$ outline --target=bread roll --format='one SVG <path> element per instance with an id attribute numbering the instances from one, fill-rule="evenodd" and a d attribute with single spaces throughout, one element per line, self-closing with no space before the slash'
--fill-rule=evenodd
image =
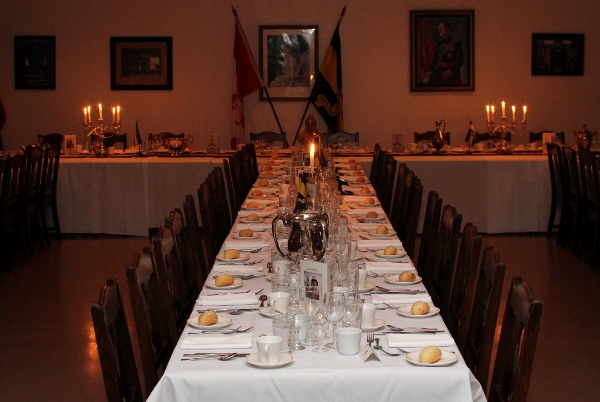
<path id="1" fill-rule="evenodd" d="M 370 205 L 375 204 L 375 199 L 371 197 L 366 198 L 363 202 L 365 204 Z"/>
<path id="2" fill-rule="evenodd" d="M 353 171 L 353 175 L 361 175 L 362 173 L 362 171 L 358 169 L 354 170 Z"/>
<path id="3" fill-rule="evenodd" d="M 440 360 L 442 356 L 442 352 L 438 347 L 434 346 L 429 346 L 422 349 L 419 354 L 419 362 L 429 364 L 434 363 Z"/>
<path id="4" fill-rule="evenodd" d="M 265 164 L 263 168 L 264 171 L 272 171 L 273 169 L 272 165 L 270 164 Z"/>
<path id="5" fill-rule="evenodd" d="M 272 178 L 274 176 L 272 172 L 268 171 L 265 171 L 262 176 L 268 178 Z"/>
<path id="6" fill-rule="evenodd" d="M 262 197 L 264 195 L 262 191 L 257 189 L 256 189 L 252 191 L 251 195 L 255 197 Z"/>
<path id="7" fill-rule="evenodd" d="M 255 213 L 251 213 L 246 217 L 246 221 L 255 222 L 260 220 L 260 217 Z"/>
<path id="8" fill-rule="evenodd" d="M 216 313 L 212 311 L 204 311 L 198 318 L 198 323 L 199 325 L 208 326 L 217 323 L 218 319 L 218 317 Z"/>
<path id="9" fill-rule="evenodd" d="M 411 308 L 411 314 L 416 315 L 422 315 L 426 314 L 430 311 L 430 307 L 429 304 L 422 301 L 416 301 Z"/>
<path id="10" fill-rule="evenodd" d="M 370 211 L 364 216 L 367 218 L 378 218 L 378 213 L 374 211 Z"/>
<path id="11" fill-rule="evenodd" d="M 370 189 L 367 187 L 362 187 L 360 191 L 360 194 L 370 194 Z"/>
<path id="12" fill-rule="evenodd" d="M 362 176 L 358 177 L 356 180 L 356 182 L 361 183 L 365 183 L 366 181 L 366 177 Z"/>
<path id="13" fill-rule="evenodd" d="M 248 207 L 246 208 L 258 208 L 260 207 L 258 203 L 259 202 L 253 201 L 249 201 L 251 202 L 248 202 L 246 206 Z"/>
<path id="14" fill-rule="evenodd" d="M 244 229 L 239 232 L 239 237 L 253 237 L 254 233 L 251 229 L 247 228 L 248 229 Z"/>
<path id="15" fill-rule="evenodd" d="M 386 234 L 388 233 L 388 229 L 386 225 L 379 225 L 376 229 L 376 234 Z"/>
<path id="16" fill-rule="evenodd" d="M 405 271 L 399 274 L 399 282 L 414 282 L 416 278 L 416 276 L 414 272 L 412 271 Z"/>
<path id="17" fill-rule="evenodd" d="M 215 280 L 215 285 L 219 287 L 224 286 L 232 285 L 234 282 L 234 277 L 230 274 L 223 274 L 218 276 Z"/>
<path id="18" fill-rule="evenodd" d="M 348 160 L 348 164 L 353 164 L 357 163 L 356 159 L 352 158 L 351 158 L 349 159 Z"/>
<path id="19" fill-rule="evenodd" d="M 261 179 L 258 181 L 258 185 L 262 187 L 268 187 L 270 184 L 269 180 L 265 179 Z"/>
<path id="20" fill-rule="evenodd" d="M 396 255 L 397 253 L 397 248 L 393 246 L 386 246 L 384 250 L 384 255 Z"/>
<path id="21" fill-rule="evenodd" d="M 359 169 L 359 166 L 355 163 L 353 163 L 349 165 L 349 169 L 356 170 L 354 169 Z"/>
<path id="22" fill-rule="evenodd" d="M 235 259 L 240 257 L 240 253 L 239 250 L 235 249 L 229 249 L 224 252 L 224 259 Z"/>

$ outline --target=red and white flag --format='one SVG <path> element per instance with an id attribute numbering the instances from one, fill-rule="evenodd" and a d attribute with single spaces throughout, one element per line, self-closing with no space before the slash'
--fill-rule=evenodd
<path id="1" fill-rule="evenodd" d="M 245 143 L 245 132 L 244 113 L 243 98 L 247 95 L 263 87 L 263 84 L 243 31 L 238 19 L 236 17 L 235 24 L 234 55 L 234 69 L 232 101 L 232 128 L 231 147 L 235 150 L 238 143 Z"/>

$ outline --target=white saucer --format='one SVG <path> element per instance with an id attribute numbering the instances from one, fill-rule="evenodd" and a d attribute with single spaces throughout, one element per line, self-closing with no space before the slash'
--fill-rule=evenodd
<path id="1" fill-rule="evenodd" d="M 253 353 L 246 357 L 246 362 L 256 367 L 265 368 L 274 368 L 283 366 L 288 364 L 292 362 L 293 357 L 290 353 L 280 352 L 280 358 L 278 363 L 272 364 L 260 363 L 259 353 Z"/>
<path id="2" fill-rule="evenodd" d="M 375 317 L 372 327 L 369 327 L 361 326 L 361 328 L 363 331 L 364 332 L 369 332 L 374 331 L 383 327 L 386 325 L 386 322 L 383 320 L 376 318 Z"/>
<path id="3" fill-rule="evenodd" d="M 423 280 L 420 276 L 416 275 L 416 277 L 414 281 L 410 282 L 400 282 L 397 280 L 399 276 L 400 275 L 392 275 L 384 277 L 385 282 L 390 284 L 397 285 L 401 285 L 405 286 L 406 285 L 410 285 L 419 283 Z"/>
<path id="4" fill-rule="evenodd" d="M 248 198 L 251 199 L 269 199 L 271 198 L 267 195 L 263 193 L 263 194 L 259 196 L 253 195 L 248 195 Z M 245 208 L 248 209 L 250 208 Z M 260 209 L 262 209 L 261 207 Z"/>
<path id="5" fill-rule="evenodd" d="M 357 261 L 363 258 L 363 254 L 359 252 L 355 252 L 355 254 L 354 258 L 348 258 L 349 261 Z"/>
<path id="6" fill-rule="evenodd" d="M 427 318 L 435 315 L 439 313 L 440 311 L 441 310 L 437 307 L 433 306 L 430 305 L 430 310 L 427 314 L 421 315 L 412 315 L 411 310 L 412 306 L 402 306 L 400 307 L 396 310 L 398 314 L 404 316 L 404 317 L 415 318 Z"/>
<path id="7" fill-rule="evenodd" d="M 205 330 L 213 330 L 224 328 L 232 323 L 232 318 L 218 315 L 218 320 L 215 324 L 207 326 L 202 325 L 198 324 L 198 317 L 189 318 L 187 321 L 188 325 L 198 329 Z"/>
<path id="8" fill-rule="evenodd" d="M 247 218 L 242 218 L 241 221 L 241 223 L 248 224 L 257 224 L 264 223 L 264 219 L 262 218 L 256 221 L 249 221 L 245 219 Z"/>
<path id="9" fill-rule="evenodd" d="M 373 253 L 378 257 L 391 259 L 403 257 L 407 255 L 407 252 L 403 249 L 397 249 L 397 253 L 394 255 L 385 255 L 383 250 L 378 250 Z"/>
<path id="10" fill-rule="evenodd" d="M 231 259 L 225 259 L 222 254 L 216 257 L 217 259 L 218 260 L 224 262 L 239 262 L 247 260 L 250 258 L 250 254 L 246 253 L 240 253 L 240 257 L 239 258 Z"/>
<path id="11" fill-rule="evenodd" d="M 392 230 L 388 229 L 388 233 L 384 234 L 380 234 L 376 233 L 376 230 L 369 231 L 368 234 L 373 237 L 391 237 L 397 234 L 396 233 L 394 230 Z"/>
<path id="12" fill-rule="evenodd" d="M 452 352 L 442 351 L 442 355 L 441 359 L 436 362 L 432 363 L 421 363 L 419 360 L 419 355 L 420 351 L 415 351 L 407 354 L 406 356 L 406 360 L 411 363 L 420 366 L 433 366 L 431 367 L 440 366 L 445 366 L 450 365 L 456 362 L 458 358 L 456 354 Z"/>
<path id="13" fill-rule="evenodd" d="M 357 292 L 360 293 L 367 292 L 372 290 L 375 289 L 376 286 L 373 284 L 369 282 L 366 282 L 365 285 L 366 287 L 363 289 L 357 289 Z"/>
<path id="14" fill-rule="evenodd" d="M 359 207 L 366 208 L 370 208 L 379 206 L 382 205 L 378 202 L 376 202 L 372 204 L 359 203 L 355 204 Z"/>
<path id="15" fill-rule="evenodd" d="M 277 312 L 273 312 L 272 308 L 269 306 L 265 307 L 259 308 L 259 313 L 264 316 L 269 318 L 273 318 L 274 317 L 282 314 L 282 313 L 275 311 Z"/>
<path id="16" fill-rule="evenodd" d="M 368 223 L 369 222 L 378 223 L 383 221 L 384 219 L 383 217 L 379 218 L 369 218 L 363 217 L 359 219 L 361 220 Z"/>
<path id="17" fill-rule="evenodd" d="M 234 283 L 230 285 L 223 286 L 219 286 L 215 285 L 216 279 L 205 280 L 205 284 L 208 288 L 215 289 L 224 290 L 235 289 L 240 287 L 243 285 L 243 281 L 239 279 L 234 279 Z"/>
<path id="18" fill-rule="evenodd" d="M 253 236 L 249 237 L 240 237 L 239 234 L 232 234 L 232 238 L 236 240 L 246 241 L 257 240 L 261 238 L 261 234 L 259 233 L 253 233 Z"/>

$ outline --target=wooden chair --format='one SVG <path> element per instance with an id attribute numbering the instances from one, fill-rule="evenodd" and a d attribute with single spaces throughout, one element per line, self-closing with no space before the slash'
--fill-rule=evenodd
<path id="1" fill-rule="evenodd" d="M 169 215 L 169 223 L 172 228 L 175 244 L 180 252 L 183 280 L 184 289 L 187 300 L 188 311 L 192 312 L 201 289 L 198 285 L 196 271 L 202 269 L 199 257 L 198 250 L 192 250 L 192 246 L 185 222 L 183 211 L 176 207 Z M 192 256 L 195 253 L 197 257 Z"/>
<path id="2" fill-rule="evenodd" d="M 501 300 L 504 277 L 506 268 L 504 263 L 500 261 L 499 252 L 492 246 L 486 246 L 482 255 L 482 261 L 477 278 L 477 282 L 473 299 L 466 339 L 457 340 L 457 345 L 463 356 L 467 365 L 482 386 L 486 394 L 491 362 L 498 313 Z"/>
<path id="3" fill-rule="evenodd" d="M 223 159 L 223 164 L 224 176 L 227 188 L 229 207 L 231 213 L 231 217 L 232 225 L 235 220 L 240 209 L 240 207 L 237 203 L 237 196 L 236 192 L 240 190 L 235 190 L 235 182 L 233 181 L 231 169 L 230 164 L 228 159 Z"/>
<path id="4" fill-rule="evenodd" d="M 590 151 L 584 150 L 579 150 L 579 164 L 582 195 L 583 213 L 583 219 L 580 237 L 581 241 L 576 255 L 581 258 L 584 247 L 588 246 L 597 247 L 597 240 L 595 235 L 598 231 L 598 209 L 600 204 L 598 202 L 600 189 L 596 185 L 596 179 L 598 175 L 595 164 L 596 157 Z"/>
<path id="5" fill-rule="evenodd" d="M 282 149 L 288 148 L 288 143 L 286 137 L 286 133 L 284 132 L 279 133 L 271 131 L 263 131 L 258 133 L 250 132 L 250 140 L 251 142 L 264 140 L 265 143 L 271 143 L 272 145 L 276 145 L 280 144 Z"/>
<path id="6" fill-rule="evenodd" d="M 100 362 L 106 391 L 107 401 L 112 402 L 141 402 L 143 399 L 126 316 L 117 280 L 108 278 L 106 284 L 100 290 L 98 301 L 91 303 L 91 312 Z"/>
<path id="7" fill-rule="evenodd" d="M 186 274 L 185 276 L 179 245 L 176 241 L 173 228 L 168 221 L 159 230 L 158 235 L 152 238 L 153 251 L 155 260 L 157 276 L 164 292 L 166 292 L 165 297 L 167 310 L 170 310 L 175 318 L 176 325 L 177 337 L 182 333 L 191 312 L 188 302 L 188 294 L 186 284 Z"/>
<path id="8" fill-rule="evenodd" d="M 571 235 L 571 253 L 580 255 L 580 251 L 582 241 L 581 236 L 583 226 L 584 212 L 584 204 L 583 193 L 581 187 L 579 168 L 576 154 L 574 150 L 568 147 L 563 147 L 565 187 L 567 192 L 566 201 L 568 205 L 565 224 L 566 228 L 565 237 L 563 240 L 563 245 L 566 245 L 569 235 Z"/>
<path id="9" fill-rule="evenodd" d="M 352 133 L 343 131 L 331 133 L 328 132 L 323 134 L 324 146 L 331 148 L 338 146 L 340 143 L 346 145 L 344 144 L 350 143 L 353 145 L 359 146 L 359 132 Z"/>
<path id="10" fill-rule="evenodd" d="M 249 182 L 249 187 L 251 188 L 258 178 L 259 174 L 257 158 L 256 153 L 256 149 L 253 143 L 245 144 L 241 151 L 243 157 L 244 165 L 245 169 L 247 169 L 246 174 L 247 179 Z"/>
<path id="11" fill-rule="evenodd" d="M 381 153 L 381 146 L 377 142 L 374 147 L 373 155 L 373 159 L 372 159 L 370 172 L 369 179 L 375 189 L 376 184 L 375 183 L 377 180 L 381 170 L 381 163 L 380 159 Z"/>
<path id="12" fill-rule="evenodd" d="M 488 396 L 490 402 L 511 401 L 517 402 L 526 401 L 532 369 L 543 306 L 542 301 L 535 298 L 531 289 L 520 277 L 514 277 L 511 282 L 502 324 L 490 390 Z"/>
<path id="13" fill-rule="evenodd" d="M 449 309 L 441 312 L 450 332 L 457 343 L 463 345 L 466 341 L 469 321 L 476 284 L 477 275 L 482 247 L 482 236 L 478 234 L 477 228 L 470 221 L 464 225 L 462 235 L 454 277 L 452 281 L 452 288 Z"/>
<path id="14" fill-rule="evenodd" d="M 548 157 L 551 188 L 551 205 L 550 214 L 546 236 L 551 237 L 554 228 L 558 228 L 557 243 L 560 243 L 561 234 L 561 224 L 555 224 L 557 208 L 562 211 L 564 194 L 564 180 L 562 172 L 562 152 L 561 147 L 554 143 L 548 143 L 547 146 Z M 561 211 L 561 223 L 563 213 Z"/>
<path id="15" fill-rule="evenodd" d="M 411 260 L 415 258 L 415 246 L 417 234 L 417 230 L 421 207 L 422 202 L 423 188 L 420 178 L 416 177 L 410 182 L 410 187 L 407 179 L 407 188 L 405 191 L 409 191 L 409 196 L 407 206 L 407 210 L 404 221 L 405 223 L 400 233 L 403 246 Z"/>
<path id="16" fill-rule="evenodd" d="M 429 290 L 433 303 L 443 311 L 449 309 L 452 281 L 454 272 L 460 234 L 460 229 L 462 221 L 462 215 L 458 214 L 455 208 L 449 205 L 445 205 L 442 211 L 440 228 L 438 234 L 436 248 L 434 254 L 434 268 L 431 285 Z"/>
<path id="17" fill-rule="evenodd" d="M 5 243 L 4 245 L 6 266 L 10 269 L 14 264 L 14 255 L 15 245 L 13 241 L 15 237 L 10 235 L 12 229 L 17 232 L 20 242 L 23 258 L 27 258 L 27 242 L 25 229 L 22 218 L 22 195 L 25 184 L 26 158 L 25 154 L 17 154 L 12 156 L 8 160 L 8 169 L 3 178 L 3 196 L 2 207 L 4 237 Z"/>
<path id="18" fill-rule="evenodd" d="M 59 133 L 52 133 L 48 134 L 38 134 L 38 140 L 41 144 L 58 145 L 56 146 L 62 147 L 64 142 L 64 135 Z"/>
<path id="19" fill-rule="evenodd" d="M 42 225 L 42 229 L 47 246 L 50 246 L 49 230 L 54 230 L 59 241 L 62 237 L 58 215 L 57 196 L 58 173 L 60 160 L 60 146 L 54 145 L 48 148 L 44 155 L 42 167 L 40 188 L 39 195 L 39 212 Z M 54 226 L 55 227 L 49 228 L 47 222 L 47 212 L 50 207 Z"/>
<path id="20" fill-rule="evenodd" d="M 216 167 L 212 172 L 207 175 L 206 182 L 208 185 L 215 201 L 213 204 L 214 210 L 214 222 L 218 222 L 219 224 L 214 226 L 217 232 L 213 233 L 216 237 L 216 243 L 221 244 L 225 241 L 232 227 L 232 223 L 228 208 L 226 191 L 224 185 L 222 171 L 221 167 Z"/>
<path id="21" fill-rule="evenodd" d="M 408 210 L 408 202 L 410 195 L 410 189 L 412 185 L 412 182 L 415 177 L 415 173 L 407 168 L 408 171 L 402 176 L 398 176 L 397 181 L 397 186 L 395 192 L 393 204 L 394 205 L 390 222 L 397 233 L 399 237 L 403 229 L 406 225 L 406 222 Z"/>
<path id="22" fill-rule="evenodd" d="M 434 252 L 440 224 L 440 220 L 442 205 L 442 200 L 437 192 L 433 190 L 429 192 L 424 219 L 419 250 L 419 255 L 417 265 L 417 270 L 422 279 L 424 286 L 428 289 L 430 288 L 433 275 L 434 263 Z"/>
<path id="23" fill-rule="evenodd" d="M 491 141 L 496 142 L 501 139 L 501 135 L 497 134 L 492 135 L 486 132 L 482 133 L 477 133 L 476 131 L 475 136 L 474 144 L 475 143 L 491 140 Z M 509 143 L 511 141 L 512 137 L 510 132 L 506 132 L 506 139 Z"/>
<path id="24" fill-rule="evenodd" d="M 128 134 L 125 133 L 121 134 L 112 134 L 108 136 L 106 136 L 103 140 L 104 145 L 106 148 L 111 147 L 115 147 L 115 144 L 122 144 L 123 148 L 123 149 L 127 149 L 127 135 Z"/>
<path id="25" fill-rule="evenodd" d="M 194 200 L 192 195 L 187 194 L 183 204 L 186 227 L 192 251 L 192 259 L 200 261 L 201 270 L 196 270 L 196 281 L 198 289 L 202 289 L 202 288 L 215 259 L 215 255 L 209 251 L 203 239 Z"/>
<path id="26" fill-rule="evenodd" d="M 126 271 L 130 296 L 136 327 L 144 377 L 145 386 L 147 396 L 151 393 L 167 365 L 178 338 L 177 332 L 170 331 L 176 328 L 175 317 L 167 311 L 162 287 L 167 285 L 159 283 L 156 270 L 154 256 L 151 249 L 145 247 L 142 252 L 136 254 L 133 264 L 126 266 Z"/>
<path id="27" fill-rule="evenodd" d="M 546 132 L 553 132 L 548 130 L 543 130 L 545 131 L 535 132 L 529 132 L 529 143 L 537 141 L 541 142 L 543 139 L 543 133 Z M 561 144 L 565 144 L 565 137 L 564 132 L 555 132 L 556 140 Z"/>
<path id="28" fill-rule="evenodd" d="M 386 154 L 385 161 L 384 170 L 380 188 L 379 192 L 376 193 L 381 202 L 382 208 L 387 215 L 390 216 L 394 185 L 396 181 L 396 168 L 397 162 L 395 158 L 391 154 Z"/>
<path id="29" fill-rule="evenodd" d="M 41 184 L 43 157 L 46 152 L 46 146 L 32 146 L 26 148 L 26 157 L 25 180 L 21 200 L 22 222 L 25 232 L 27 245 L 30 255 L 33 255 L 33 239 L 37 238 L 41 248 L 45 248 L 45 244 L 42 233 L 42 229 L 39 208 L 39 195 Z"/>
<path id="30" fill-rule="evenodd" d="M 591 267 L 596 270 L 600 270 L 600 224 L 597 222 L 595 227 L 594 240 L 592 247 L 592 254 L 590 262 Z M 594 163 L 595 161 L 594 178 L 594 184 L 596 191 L 596 206 L 598 207 L 600 204 L 600 158 L 596 157 Z"/>
<path id="31" fill-rule="evenodd" d="M 390 211 L 387 215 L 392 223 L 396 218 L 401 219 L 402 204 L 404 195 L 405 185 L 407 177 L 409 170 L 405 163 L 402 163 L 397 166 L 397 170 L 395 180 L 395 184 L 391 198 L 391 202 Z"/>
<path id="32" fill-rule="evenodd" d="M 3 257 L 3 260 L 7 261 L 9 242 L 8 234 L 7 225 L 5 221 L 5 215 L 7 196 L 7 192 L 5 188 L 5 181 L 8 181 L 7 177 L 9 169 L 9 161 L 8 157 L 1 157 L 0 160 L 0 230 L 0 252 Z M 7 268 L 9 265 L 7 262 Z"/>
<path id="33" fill-rule="evenodd" d="M 203 241 L 204 242 L 212 260 L 210 266 L 215 263 L 212 257 L 217 255 L 220 249 L 221 243 L 218 243 L 215 238 L 215 233 L 217 232 L 214 212 L 215 210 L 214 205 L 215 201 L 207 183 L 201 183 L 198 189 L 199 206 L 201 226 L 202 227 Z"/>
<path id="34" fill-rule="evenodd" d="M 420 133 L 418 132 L 414 132 L 414 141 L 415 143 L 419 143 L 421 141 L 431 141 L 436 132 L 434 131 L 427 131 L 425 132 Z M 451 144 L 451 134 L 448 132 L 446 132 L 442 134 L 445 143 L 449 145 Z"/>

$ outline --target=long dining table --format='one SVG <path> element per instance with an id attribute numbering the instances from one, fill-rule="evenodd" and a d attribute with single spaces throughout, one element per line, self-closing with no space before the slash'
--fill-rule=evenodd
<path id="1" fill-rule="evenodd" d="M 289 401 L 310 400 L 343 401 L 386 401 L 398 399 L 416 401 L 484 401 L 485 397 L 481 386 L 467 367 L 439 313 L 420 318 L 399 314 L 397 308 L 411 305 L 417 298 L 432 304 L 424 286 L 417 281 L 409 287 L 421 293 L 417 295 L 391 294 L 377 290 L 375 285 L 392 289 L 397 286 L 386 281 L 386 275 L 415 269 L 413 262 L 406 255 L 390 261 L 379 257 L 375 250 L 394 244 L 402 251 L 400 240 L 394 234 L 385 238 L 377 238 L 368 233 L 380 224 L 391 226 L 378 204 L 364 208 L 360 205 L 368 195 L 344 196 L 340 211 L 348 217 L 350 234 L 359 245 L 355 260 L 369 272 L 365 289 L 358 289 L 360 297 L 377 305 L 375 325 L 367 330 L 374 331 L 385 350 L 399 352 L 389 344 L 416 351 L 427 345 L 439 345 L 445 356 L 450 356 L 449 364 L 422 366 L 409 362 L 407 355 L 389 356 L 381 352 L 363 362 L 359 355 L 341 355 L 334 348 L 325 353 L 315 353 L 309 345 L 303 350 L 293 350 L 290 357 L 274 367 L 265 367 L 255 361 L 256 338 L 262 334 L 271 335 L 274 331 L 269 307 L 259 308 L 258 294 L 269 293 L 271 285 L 267 267 L 274 244 L 270 229 L 277 201 L 273 192 L 264 192 L 268 196 L 260 202 L 265 208 L 259 211 L 261 221 L 248 224 L 245 219 L 249 212 L 243 208 L 226 240 L 198 298 L 197 304 L 174 350 L 165 372 L 148 399 L 152 402 L 208 400 L 225 401 Z M 229 335 L 211 334 L 198 334 L 198 317 L 201 311 L 222 308 L 245 308 L 250 310 L 237 315 L 219 312 L 220 319 L 231 328 L 248 331 Z M 237 288 L 224 290 L 215 287 L 214 276 L 226 272 L 237 274 L 254 274 L 254 278 L 240 281 Z M 387 324 L 403 327 L 434 327 L 443 333 L 429 334 L 383 334 Z M 225 249 L 255 250 L 241 253 L 248 265 L 235 264 L 222 260 Z M 224 361 L 209 355 L 186 355 L 198 353 L 232 353 L 249 354 Z M 382 222 L 365 222 L 362 218 L 370 210 L 376 211 Z M 246 227 L 252 228 L 255 235 L 251 240 L 240 239 L 237 234 Z M 363 332 L 360 345 L 365 346 L 367 332 Z"/>

